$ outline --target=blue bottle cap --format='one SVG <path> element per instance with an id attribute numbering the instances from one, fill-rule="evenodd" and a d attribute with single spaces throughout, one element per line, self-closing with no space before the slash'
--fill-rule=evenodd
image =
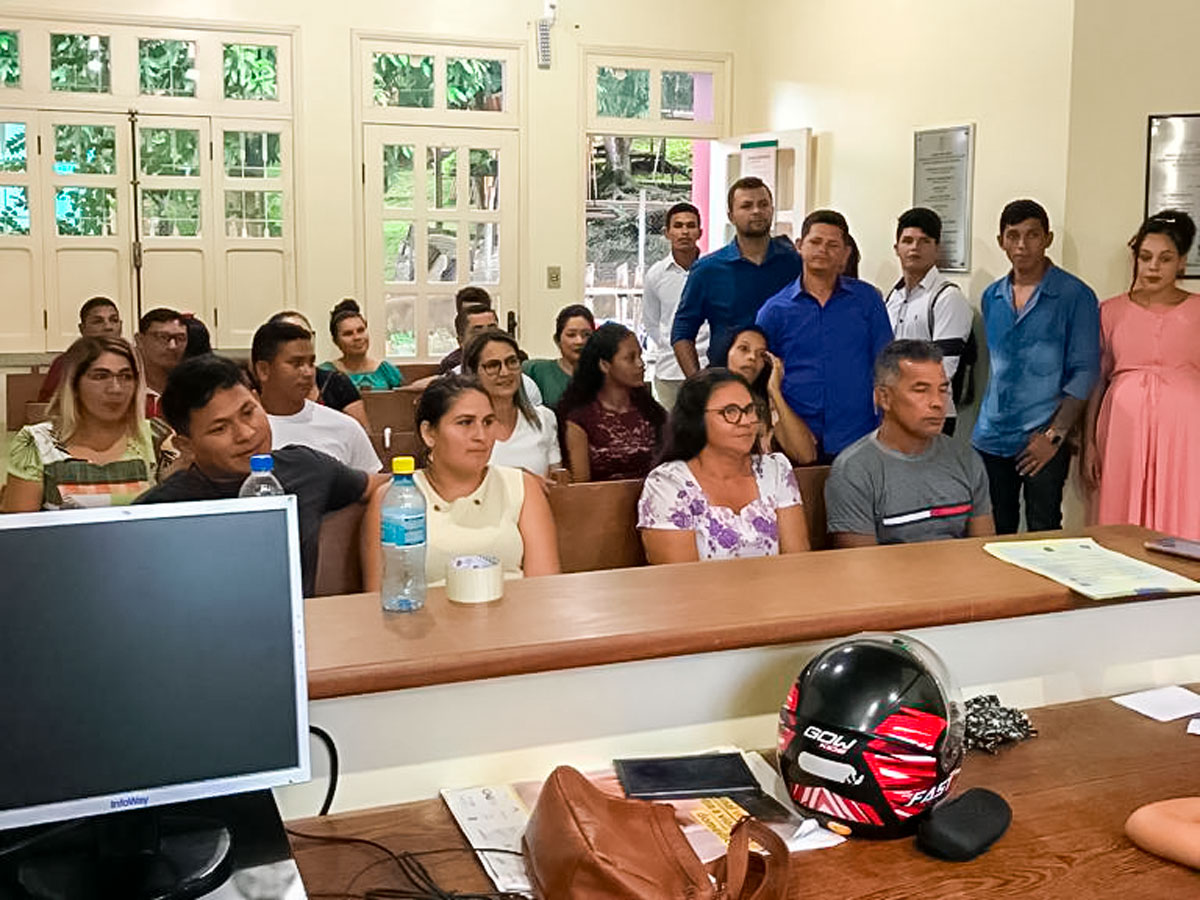
<path id="1" fill-rule="evenodd" d="M 250 459 L 251 473 L 266 472 L 273 472 L 273 457 L 269 454 L 253 455 Z"/>

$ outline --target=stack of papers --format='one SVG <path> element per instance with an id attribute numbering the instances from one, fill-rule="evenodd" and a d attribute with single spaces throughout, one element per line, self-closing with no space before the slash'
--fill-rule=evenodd
<path id="1" fill-rule="evenodd" d="M 1030 541 L 994 542 L 985 544 L 983 549 L 996 558 L 1054 580 L 1089 598 L 1100 600 L 1143 595 L 1200 592 L 1200 583 L 1167 570 L 1103 547 L 1089 537 Z"/>
<path id="2" fill-rule="evenodd" d="M 1179 686 L 1167 686 L 1114 697 L 1113 702 L 1160 722 L 1166 722 L 1187 716 L 1200 715 L 1200 695 L 1186 688 Z"/>

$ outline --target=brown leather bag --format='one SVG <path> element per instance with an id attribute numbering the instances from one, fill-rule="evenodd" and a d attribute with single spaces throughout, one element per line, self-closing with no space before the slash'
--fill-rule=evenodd
<path id="1" fill-rule="evenodd" d="M 538 900 L 754 900 L 784 900 L 787 886 L 788 851 L 782 839 L 765 825 L 751 818 L 744 819 L 733 829 L 727 855 L 704 866 L 676 823 L 673 806 L 606 795 L 572 767 L 560 766 L 546 780 L 526 829 L 523 845 L 527 870 Z M 751 839 L 767 851 L 766 857 L 750 851 Z"/>

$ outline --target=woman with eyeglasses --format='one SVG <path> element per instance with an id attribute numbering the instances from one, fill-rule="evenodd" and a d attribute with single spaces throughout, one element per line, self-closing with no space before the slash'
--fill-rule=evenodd
<path id="1" fill-rule="evenodd" d="M 1186 274 L 1187 258 L 1196 236 L 1196 225 L 1185 211 L 1167 210 L 1146 218 L 1129 244 L 1133 258 L 1133 281 L 1130 291 L 1101 303 L 1101 375 L 1088 403 L 1081 467 L 1086 483 L 1095 490 L 1095 513 L 1099 524 L 1135 524 L 1183 538 L 1200 541 L 1200 294 L 1190 292 L 1178 283 Z"/>
<path id="2" fill-rule="evenodd" d="M 357 302 L 351 298 L 346 298 L 335 305 L 330 314 L 330 333 L 335 345 L 343 352 L 340 358 L 322 364 L 322 368 L 337 370 L 347 375 L 359 390 L 388 390 L 401 387 L 403 383 L 403 375 L 395 366 L 385 359 L 380 360 L 369 355 L 370 345 L 368 326 Z"/>
<path id="3" fill-rule="evenodd" d="M 723 368 L 705 370 L 689 379 L 682 385 L 668 425 L 667 443 L 662 462 L 647 476 L 638 505 L 638 526 L 649 563 L 658 564 L 725 558 L 775 555 L 809 550 L 810 545 L 800 492 L 789 462 L 781 453 L 758 454 L 755 447 L 759 432 L 762 405 L 752 396 L 748 382 L 740 375 Z"/>
<path id="4" fill-rule="evenodd" d="M 316 368 L 314 384 L 307 399 L 349 415 L 370 431 L 364 403 L 358 389 L 349 377 L 335 368 L 321 367 Z M 269 319 L 269 323 L 288 322 L 304 328 L 312 334 L 315 342 L 315 333 L 309 320 L 302 313 L 292 310 L 285 310 L 275 314 Z"/>
<path id="5" fill-rule="evenodd" d="M 779 447 L 794 465 L 811 465 L 817 461 L 817 447 L 815 438 L 803 419 L 791 409 L 782 393 L 784 370 L 782 361 L 767 350 L 767 339 L 764 332 L 757 326 L 749 326 L 736 334 L 728 354 L 727 365 L 730 370 L 743 376 L 750 385 L 752 394 L 769 408 L 769 418 L 762 423 L 758 446 L 759 452 L 768 453 L 774 445 Z"/>
<path id="6" fill-rule="evenodd" d="M 649 472 L 658 450 L 666 413 L 654 399 L 644 380 L 645 369 L 636 335 L 623 325 L 611 322 L 598 327 L 584 346 L 574 373 L 558 405 L 559 431 L 572 481 L 579 482 L 643 478 Z"/>
<path id="7" fill-rule="evenodd" d="M 159 465 L 153 436 L 143 412 L 145 390 L 135 353 L 125 340 L 111 337 L 82 337 L 66 351 L 63 380 L 50 402 L 49 421 L 23 427 L 9 444 L 8 475 L 2 506 L 5 512 L 29 512 L 39 510 L 128 504 L 155 483 Z"/>
<path id="8" fill-rule="evenodd" d="M 471 339 L 464 350 L 463 371 L 476 377 L 491 400 L 495 418 L 494 433 L 495 441 L 490 460 L 491 464 L 523 469 L 541 478 L 549 477 L 551 469 L 562 466 L 555 414 L 543 406 L 534 406 L 526 396 L 523 387 L 520 349 L 516 340 L 505 332 L 494 330 L 484 332 Z"/>

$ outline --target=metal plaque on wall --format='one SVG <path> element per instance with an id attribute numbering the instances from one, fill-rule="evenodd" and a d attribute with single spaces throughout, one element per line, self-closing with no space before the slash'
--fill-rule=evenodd
<path id="1" fill-rule="evenodd" d="M 941 271 L 966 272 L 970 269 L 973 169 L 974 124 L 914 132 L 913 205 L 930 208 L 939 214 L 943 226 L 937 265 Z"/>
<path id="2" fill-rule="evenodd" d="M 1167 209 L 1178 209 L 1189 213 L 1195 221 L 1200 221 L 1200 114 L 1150 116 L 1148 128 L 1145 215 L 1149 216 Z M 1186 277 L 1200 277 L 1200 247 L 1194 246 L 1188 258 Z"/>

